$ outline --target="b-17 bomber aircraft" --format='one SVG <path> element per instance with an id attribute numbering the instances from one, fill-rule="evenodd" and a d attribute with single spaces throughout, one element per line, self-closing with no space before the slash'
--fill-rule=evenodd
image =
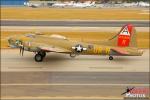
<path id="1" fill-rule="evenodd" d="M 137 48 L 136 35 L 135 29 L 133 25 L 132 24 L 128 24 L 124 26 L 123 26 L 119 33 L 114 36 L 110 39 L 106 41 L 102 41 L 97 43 L 91 43 L 79 41 L 74 41 L 63 36 L 59 35 L 51 35 L 33 34 L 28 34 L 17 36 L 8 37 L 10 38 L 8 40 L 10 47 L 20 48 L 20 54 L 23 55 L 25 49 L 25 51 L 35 52 L 35 56 L 34 58 L 36 62 L 42 62 L 46 55 L 46 53 L 51 52 L 61 53 L 70 54 L 70 57 L 74 57 L 77 55 L 107 55 L 109 56 L 109 60 L 113 60 L 113 56 L 140 56 L 143 54 L 143 50 L 141 50 Z"/>

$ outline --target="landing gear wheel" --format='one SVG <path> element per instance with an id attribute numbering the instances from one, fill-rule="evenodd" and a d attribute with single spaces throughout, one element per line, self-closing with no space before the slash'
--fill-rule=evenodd
<path id="1" fill-rule="evenodd" d="M 46 55 L 46 53 L 47 52 L 41 51 L 37 53 L 39 54 L 43 57 L 47 56 Z"/>
<path id="2" fill-rule="evenodd" d="M 36 62 L 42 62 L 43 60 L 43 56 L 39 54 L 36 54 L 35 57 L 34 57 Z"/>
<path id="3" fill-rule="evenodd" d="M 76 54 L 74 53 L 70 53 L 70 57 L 75 58 L 76 56 Z"/>
<path id="4" fill-rule="evenodd" d="M 113 56 L 109 56 L 109 60 L 113 60 Z"/>

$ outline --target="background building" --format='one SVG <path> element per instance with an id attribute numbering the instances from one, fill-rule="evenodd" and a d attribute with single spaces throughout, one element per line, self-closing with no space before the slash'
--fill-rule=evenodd
<path id="1" fill-rule="evenodd" d="M 104 2 L 137 2 L 142 1 L 149 2 L 150 0 L 28 0 L 31 1 L 77 1 L 75 2 L 82 1 L 91 1 Z"/>
<path id="2" fill-rule="evenodd" d="M 24 2 L 28 2 L 30 0 L 1 0 L 0 4 L 3 5 L 24 5 Z"/>
<path id="3" fill-rule="evenodd" d="M 24 5 L 24 2 L 29 2 L 27 1 L 35 3 L 42 3 L 40 2 L 44 3 L 55 2 L 59 1 L 63 2 L 68 1 L 83 2 L 88 1 L 96 1 L 96 3 L 116 3 L 129 2 L 127 3 L 132 2 L 139 2 L 140 1 L 149 2 L 150 0 L 1 0 L 0 4 L 1 2 L 1 5 Z"/>

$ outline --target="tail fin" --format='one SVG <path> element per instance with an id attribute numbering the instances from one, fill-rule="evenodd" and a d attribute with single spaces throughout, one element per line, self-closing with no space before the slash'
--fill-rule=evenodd
<path id="1" fill-rule="evenodd" d="M 113 38 L 109 39 L 109 41 L 112 46 L 125 47 L 136 47 L 137 45 L 136 35 L 136 31 L 133 25 L 132 24 L 128 24 L 124 26 L 123 26 L 119 33 L 114 36 Z"/>

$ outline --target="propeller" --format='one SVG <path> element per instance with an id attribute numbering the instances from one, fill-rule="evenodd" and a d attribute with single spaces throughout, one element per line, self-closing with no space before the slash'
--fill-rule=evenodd
<path id="1" fill-rule="evenodd" d="M 20 46 L 20 55 L 23 56 L 24 52 L 24 46 Z"/>
<path id="2" fill-rule="evenodd" d="M 24 46 L 21 40 L 19 45 L 20 49 L 20 55 L 22 55 L 23 57 L 24 51 Z"/>
<path id="3" fill-rule="evenodd" d="M 22 48 L 22 57 L 24 53 L 24 45 Z"/>
<path id="4" fill-rule="evenodd" d="M 21 56 L 22 49 L 21 45 L 20 48 L 20 54 Z"/>

